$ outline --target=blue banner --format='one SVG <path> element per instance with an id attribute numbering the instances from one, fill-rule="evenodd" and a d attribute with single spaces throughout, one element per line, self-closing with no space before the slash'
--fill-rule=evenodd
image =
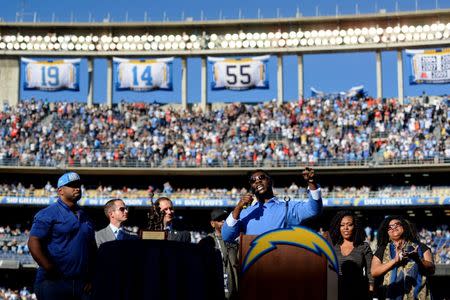
<path id="1" fill-rule="evenodd" d="M 172 78 L 172 64 L 173 58 L 149 59 L 135 59 L 113 58 L 115 77 L 115 89 L 118 91 L 128 90 L 141 92 L 145 92 L 155 90 L 167 90 L 171 91 L 173 87 Z"/>
<path id="2" fill-rule="evenodd" d="M 24 88 L 26 90 L 34 90 L 51 91 L 68 90 L 79 91 L 80 63 L 82 59 L 55 59 L 35 60 L 27 58 L 21 58 L 21 64 L 22 64 Z"/>
<path id="3" fill-rule="evenodd" d="M 410 197 L 396 197 L 360 198 L 323 198 L 324 207 L 399 207 L 418 206 L 450 206 L 450 196 L 440 197 L 427 197 L 414 196 Z M 210 198 L 200 199 L 176 198 L 172 198 L 174 205 L 178 207 L 234 207 L 237 203 L 239 199 L 230 198 L 226 199 Z M 0 205 L 33 205 L 46 206 L 57 201 L 55 197 L 27 197 L 5 196 L 0 198 Z M 103 206 L 110 198 L 109 197 L 89 198 L 83 197 L 78 204 L 82 206 Z M 151 205 L 149 198 L 123 198 L 124 202 L 129 206 L 140 207 L 147 207 Z M 292 201 L 303 201 L 306 199 L 292 199 Z"/>
<path id="4" fill-rule="evenodd" d="M 208 57 L 208 61 L 212 67 L 213 79 L 211 83 L 211 88 L 214 90 L 226 89 L 233 90 L 247 90 L 256 88 L 265 89 L 269 89 L 269 84 L 267 70 L 267 62 L 271 56 L 265 55 L 265 56 L 246 58 L 228 58 Z"/>

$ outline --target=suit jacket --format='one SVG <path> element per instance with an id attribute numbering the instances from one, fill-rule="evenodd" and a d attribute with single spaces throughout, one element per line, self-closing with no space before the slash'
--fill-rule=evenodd
<path id="1" fill-rule="evenodd" d="M 116 240 L 116 238 L 110 226 L 109 225 L 99 231 L 95 232 L 95 238 L 97 246 L 98 248 L 103 243 Z M 121 230 L 123 234 L 122 235 L 122 240 L 138 239 L 137 235 L 131 232 L 127 231 L 122 228 Z"/>
<path id="2" fill-rule="evenodd" d="M 168 234 L 167 239 L 173 241 L 185 242 L 190 243 L 191 241 L 190 231 L 169 231 Z"/>
<path id="3" fill-rule="evenodd" d="M 205 237 L 198 244 L 202 246 L 210 247 L 214 247 L 220 254 L 217 256 L 220 257 L 224 273 L 224 277 L 225 299 L 237 299 L 239 266 L 238 253 L 238 243 L 233 243 L 225 242 L 221 237 L 217 237 L 214 232 Z"/>

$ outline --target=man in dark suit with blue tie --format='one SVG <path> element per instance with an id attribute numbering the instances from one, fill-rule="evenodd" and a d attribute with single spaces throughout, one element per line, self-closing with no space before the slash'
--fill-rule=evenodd
<path id="1" fill-rule="evenodd" d="M 110 199 L 104 206 L 104 212 L 110 222 L 110 224 L 101 230 L 95 233 L 95 239 L 98 248 L 103 243 L 110 241 L 117 240 L 123 240 L 138 239 L 138 236 L 122 227 L 122 223 L 128 219 L 128 209 L 123 200 L 119 199 Z"/>
<path id="2" fill-rule="evenodd" d="M 163 215 L 163 220 L 164 230 L 166 230 L 168 234 L 167 237 L 168 240 L 183 242 L 191 242 L 190 231 L 180 230 L 180 224 L 174 224 L 174 220 L 175 214 L 172 201 L 166 197 L 160 197 L 155 201 L 155 205 L 160 211 Z"/>

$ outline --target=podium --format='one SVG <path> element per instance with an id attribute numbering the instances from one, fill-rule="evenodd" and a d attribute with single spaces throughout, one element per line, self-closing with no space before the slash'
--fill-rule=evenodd
<path id="1" fill-rule="evenodd" d="M 93 281 L 93 294 L 91 299 L 100 300 L 134 300 L 138 299 L 167 300 L 192 299 L 199 300 L 224 299 L 222 266 L 221 261 L 217 256 L 215 249 L 194 244 L 163 240 L 122 240 L 120 241 L 113 241 L 102 244 L 98 251 L 95 277 Z"/>
<path id="2" fill-rule="evenodd" d="M 279 244 L 275 249 L 259 257 L 245 272 L 241 272 L 239 284 L 239 299 L 284 299 L 333 300 L 337 300 L 338 294 L 338 275 L 329 265 L 326 257 L 303 248 L 291 245 Z M 242 271 L 243 260 L 246 256 L 249 250 L 251 242 L 258 236 L 252 235 L 241 235 L 241 245 L 240 249 L 241 271 Z"/>

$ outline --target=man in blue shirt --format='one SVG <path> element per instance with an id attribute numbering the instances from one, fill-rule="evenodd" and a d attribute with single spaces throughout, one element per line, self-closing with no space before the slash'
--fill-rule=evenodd
<path id="1" fill-rule="evenodd" d="M 58 200 L 36 214 L 30 233 L 28 246 L 33 257 L 39 266 L 36 277 L 35 286 L 35 292 L 39 300 L 85 299 L 89 299 L 89 295 L 91 286 L 90 282 L 93 260 L 96 249 L 94 234 L 94 226 L 83 210 L 76 203 L 81 197 L 81 184 L 79 175 L 70 171 L 59 178 L 57 186 Z"/>
<path id="2" fill-rule="evenodd" d="M 258 235 L 271 230 L 299 225 L 305 220 L 318 215 L 321 211 L 322 207 L 322 201 L 320 188 L 315 181 L 314 176 L 314 171 L 306 167 L 302 174 L 304 179 L 308 184 L 308 195 L 309 199 L 305 202 L 291 201 L 287 202 L 279 200 L 273 193 L 272 181 L 269 175 L 263 170 L 257 170 L 252 173 L 249 180 L 250 186 L 252 193 L 247 194 L 242 197 L 232 212 L 227 218 L 222 228 L 222 236 L 225 241 L 234 241 L 241 233 L 252 235 Z M 253 199 L 256 195 L 256 200 Z"/>

